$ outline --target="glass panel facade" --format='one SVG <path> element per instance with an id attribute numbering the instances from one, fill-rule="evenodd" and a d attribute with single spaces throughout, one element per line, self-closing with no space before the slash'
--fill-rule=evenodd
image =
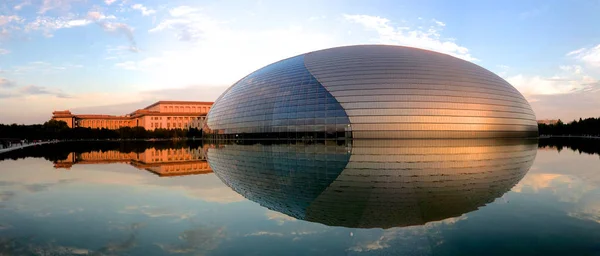
<path id="1" fill-rule="evenodd" d="M 361 45 L 333 48 L 312 52 L 275 63 L 261 69 L 247 76 L 234 85 L 218 99 L 208 116 L 208 121 L 204 128 L 205 134 L 218 138 L 239 139 L 314 139 L 367 138 L 371 139 L 464 138 L 532 137 L 538 136 L 536 117 L 527 100 L 511 85 L 495 74 L 472 63 L 448 55 L 408 47 L 372 45 Z"/>
<path id="2" fill-rule="evenodd" d="M 204 128 L 205 134 L 210 137 L 229 139 L 242 139 L 246 138 L 257 139 L 336 139 L 349 137 L 349 120 L 344 110 L 338 102 L 304 67 L 304 56 L 297 56 L 267 66 L 247 76 L 235 84 L 219 98 L 208 115 L 207 124 Z"/>

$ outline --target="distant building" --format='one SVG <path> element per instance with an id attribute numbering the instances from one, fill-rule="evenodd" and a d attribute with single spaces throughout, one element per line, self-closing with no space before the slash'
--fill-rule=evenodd
<path id="1" fill-rule="evenodd" d="M 114 150 L 77 153 L 70 153 L 66 159 L 53 162 L 56 169 L 69 169 L 76 164 L 100 164 L 123 163 L 129 164 L 139 169 L 146 170 L 160 176 L 175 176 L 212 173 L 212 170 L 208 164 L 202 148 L 161 149 L 149 148 L 143 152 L 139 153 L 134 152 L 126 153 Z"/>
<path id="2" fill-rule="evenodd" d="M 123 127 L 143 127 L 147 130 L 153 130 L 158 128 L 169 129 L 173 129 L 178 128 L 182 129 L 197 128 L 202 128 L 208 112 L 212 106 L 213 102 L 175 101 L 159 101 L 143 109 L 140 109 L 126 115 L 119 116 L 111 115 L 85 114 L 72 114 L 69 110 L 53 112 L 52 120 L 65 121 L 70 128 L 76 127 L 97 128 L 117 129 Z"/>
<path id="3" fill-rule="evenodd" d="M 557 120 L 551 119 L 546 119 L 542 120 L 537 120 L 537 123 L 540 124 L 552 125 L 556 124 L 559 120 L 555 119 Z"/>

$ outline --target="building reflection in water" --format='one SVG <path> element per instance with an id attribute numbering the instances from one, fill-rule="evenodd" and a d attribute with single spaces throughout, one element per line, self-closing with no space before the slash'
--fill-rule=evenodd
<path id="1" fill-rule="evenodd" d="M 66 159 L 60 160 L 54 162 L 54 167 L 70 169 L 74 164 L 97 164 L 120 163 L 127 163 L 139 169 L 146 170 L 160 176 L 175 176 L 212 173 L 205 156 L 202 148 L 178 148 L 166 149 L 146 148 L 143 152 L 139 153 L 135 152 L 123 152 L 116 150 L 100 151 L 94 151 L 78 153 L 70 153 Z"/>
<path id="2" fill-rule="evenodd" d="M 458 216 L 476 210 L 500 197 L 521 180 L 533 163 L 537 150 L 537 140 L 395 140 L 390 141 L 370 140 L 356 140 L 342 145 L 332 142 L 321 144 L 273 144 L 269 145 L 255 144 L 228 144 L 206 149 L 209 163 L 216 175 L 225 183 L 241 195 L 268 208 L 296 218 L 327 225 L 364 228 L 386 228 L 419 225 Z"/>

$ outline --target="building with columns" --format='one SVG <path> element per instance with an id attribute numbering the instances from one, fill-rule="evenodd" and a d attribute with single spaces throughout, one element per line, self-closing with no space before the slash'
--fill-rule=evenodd
<path id="1" fill-rule="evenodd" d="M 67 110 L 53 112 L 52 120 L 65 121 L 70 128 L 77 127 L 95 128 L 118 129 L 122 127 L 143 127 L 147 130 L 153 130 L 158 128 L 167 129 L 183 129 L 196 128 L 201 129 L 204 124 L 205 119 L 208 112 L 212 106 L 213 102 L 179 101 L 158 101 L 156 103 L 122 116 L 89 114 L 74 114 Z"/>

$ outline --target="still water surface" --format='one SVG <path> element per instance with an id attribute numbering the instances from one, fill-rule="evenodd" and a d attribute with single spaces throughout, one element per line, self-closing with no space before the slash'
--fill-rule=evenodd
<path id="1" fill-rule="evenodd" d="M 337 255 L 485 255 L 548 254 L 567 255 L 600 255 L 600 153 L 598 140 L 542 140 L 538 141 L 490 140 L 369 141 L 317 144 L 259 144 L 139 143 L 67 143 L 39 146 L 0 155 L 0 255 Z"/>

